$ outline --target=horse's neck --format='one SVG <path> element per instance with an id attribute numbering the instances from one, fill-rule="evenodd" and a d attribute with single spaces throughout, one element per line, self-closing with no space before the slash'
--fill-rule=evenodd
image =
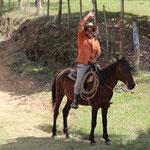
<path id="1" fill-rule="evenodd" d="M 112 75 L 111 79 L 107 81 L 107 85 L 113 89 L 116 85 L 118 83 L 118 79 L 116 71 L 115 74 Z"/>
<path id="2" fill-rule="evenodd" d="M 116 69 L 116 65 L 114 65 L 116 64 L 112 65 L 109 69 L 107 68 L 103 70 L 101 75 L 103 75 L 101 77 L 103 81 L 101 81 L 105 83 L 102 83 L 108 85 L 112 88 L 114 88 L 118 81 L 118 78 Z"/>

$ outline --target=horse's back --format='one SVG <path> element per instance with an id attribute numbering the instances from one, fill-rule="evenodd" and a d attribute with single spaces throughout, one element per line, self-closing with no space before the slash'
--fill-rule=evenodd
<path id="1" fill-rule="evenodd" d="M 64 80 L 67 76 L 68 78 L 68 74 L 74 71 L 74 69 L 70 67 L 65 69 L 64 69 L 59 72 L 57 76 L 57 81 L 58 79 L 61 80 L 59 79 Z"/>

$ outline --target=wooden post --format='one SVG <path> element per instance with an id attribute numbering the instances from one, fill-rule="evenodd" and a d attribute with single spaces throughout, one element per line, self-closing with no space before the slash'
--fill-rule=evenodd
<path id="1" fill-rule="evenodd" d="M 80 22 L 82 19 L 82 0 L 80 0 Z"/>
<path id="2" fill-rule="evenodd" d="M 49 7 L 50 3 L 50 0 L 48 0 L 47 3 L 47 16 L 49 19 L 49 11 L 50 5 Z"/>
<path id="3" fill-rule="evenodd" d="M 95 12 L 94 23 L 97 27 L 97 28 L 95 36 L 97 39 L 99 36 L 99 26 L 97 24 L 98 17 L 97 4 L 97 0 L 92 0 L 93 6 L 93 11 Z"/>
<path id="4" fill-rule="evenodd" d="M 121 0 L 121 6 L 120 19 L 121 19 L 120 24 L 121 25 L 120 30 L 120 53 L 119 57 L 121 58 L 124 57 L 124 51 L 123 46 L 124 32 L 124 0 Z"/>
<path id="5" fill-rule="evenodd" d="M 103 8 L 104 20 L 105 27 L 106 37 L 106 46 L 107 54 L 110 55 L 109 46 L 108 32 L 107 24 L 106 19 L 105 6 L 103 4 Z"/>
<path id="6" fill-rule="evenodd" d="M 140 67 L 140 48 L 139 35 L 138 30 L 136 24 L 136 22 L 133 22 L 133 35 L 134 49 L 134 56 L 135 58 L 134 63 L 135 67 L 135 71 L 138 72 Z"/>
<path id="7" fill-rule="evenodd" d="M 70 12 L 71 14 L 70 7 L 70 0 L 68 0 L 68 29 L 70 32 Z"/>

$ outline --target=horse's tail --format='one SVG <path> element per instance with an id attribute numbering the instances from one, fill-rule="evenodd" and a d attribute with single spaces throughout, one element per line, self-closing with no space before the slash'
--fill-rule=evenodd
<path id="1" fill-rule="evenodd" d="M 54 105 L 55 104 L 56 96 L 56 79 L 58 74 L 58 72 L 55 76 L 52 86 L 52 109 Z"/>

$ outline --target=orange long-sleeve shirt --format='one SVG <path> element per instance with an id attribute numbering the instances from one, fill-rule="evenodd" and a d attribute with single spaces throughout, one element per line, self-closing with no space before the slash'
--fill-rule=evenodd
<path id="1" fill-rule="evenodd" d="M 83 30 L 82 32 L 78 32 L 78 53 L 77 62 L 82 63 L 86 65 L 87 65 L 90 60 L 91 59 L 95 57 L 97 53 L 101 51 L 99 42 L 93 37 L 90 39 L 85 36 L 85 31 Z"/>

